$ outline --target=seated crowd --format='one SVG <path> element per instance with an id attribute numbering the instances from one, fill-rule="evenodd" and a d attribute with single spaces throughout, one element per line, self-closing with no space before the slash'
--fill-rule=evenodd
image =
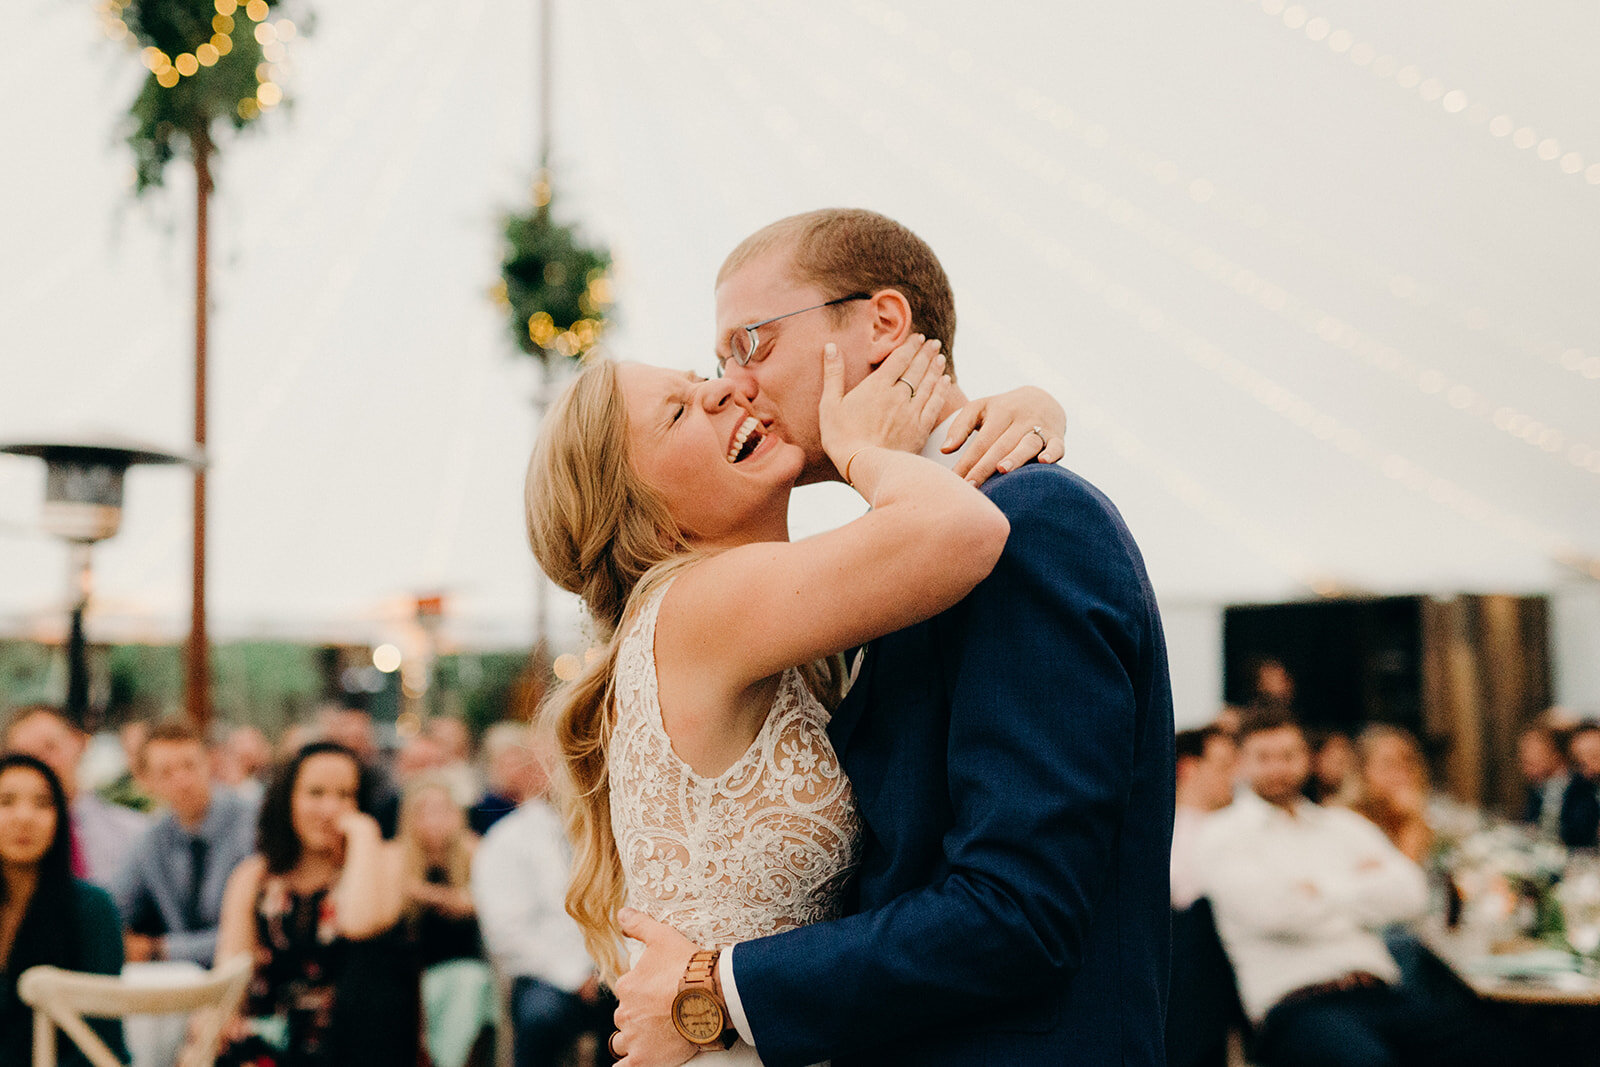
<path id="1" fill-rule="evenodd" d="M 270 743 L 255 727 L 237 727 L 216 745 L 180 721 L 157 723 L 123 734 L 131 772 L 107 786 L 122 804 L 81 785 L 78 772 L 88 738 L 57 709 L 36 704 L 12 714 L 0 735 L 0 1067 L 30 1064 L 33 1018 L 16 993 L 19 975 L 35 963 L 113 975 L 139 964 L 201 968 L 241 953 L 254 967 L 243 1011 L 225 1030 L 218 1063 L 307 1067 L 462 1067 L 492 1063 L 498 1003 L 507 1002 L 516 1067 L 559 1063 L 583 1033 L 608 1029 L 610 1012 L 577 928 L 563 908 L 567 861 L 559 818 L 544 796 L 548 784 L 527 727 L 503 722 L 485 733 L 483 770 L 473 764 L 471 735 L 458 720 L 437 718 L 386 760 L 367 712 L 328 708 L 312 726 L 286 730 L 273 768 Z M 151 1067 L 175 1062 L 184 1036 L 138 1040 L 110 1020 L 93 1024 L 114 1051 Z M 85 1063 L 63 1039 L 62 1063 Z"/>
<path id="2" fill-rule="evenodd" d="M 1427 862 L 1435 835 L 1429 823 L 1429 775 L 1420 744 L 1406 729 L 1372 724 L 1355 736 L 1304 729 L 1282 702 L 1264 701 L 1243 712 L 1231 708 L 1213 725 L 1178 733 L 1176 805 L 1171 877 L 1174 947 L 1167 1050 L 1171 1067 L 1219 1067 L 1230 1062 L 1230 1033 L 1251 1062 L 1266 1067 L 1358 1067 L 1418 1064 L 1456 1065 L 1584 1062 L 1581 1057 L 1485 1009 L 1462 987 L 1438 979 L 1407 925 L 1423 917 L 1430 903 Z M 1595 848 L 1600 830 L 1600 724 L 1584 723 L 1564 739 L 1542 725 L 1524 732 L 1519 749 L 1520 766 L 1530 785 L 1525 821 L 1570 845 Z"/>

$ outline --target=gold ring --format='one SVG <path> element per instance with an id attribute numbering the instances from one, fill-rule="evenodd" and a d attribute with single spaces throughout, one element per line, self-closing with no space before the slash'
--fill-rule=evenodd
<path id="1" fill-rule="evenodd" d="M 914 385 L 902 377 L 898 377 L 896 380 L 896 384 L 906 384 L 910 392 L 910 398 L 914 398 L 916 395 L 916 391 Z"/>
<path id="2" fill-rule="evenodd" d="M 611 1056 L 616 1060 L 623 1058 L 623 1054 L 616 1048 L 616 1040 L 620 1035 L 620 1031 L 613 1031 L 607 1039 L 607 1049 Z"/>

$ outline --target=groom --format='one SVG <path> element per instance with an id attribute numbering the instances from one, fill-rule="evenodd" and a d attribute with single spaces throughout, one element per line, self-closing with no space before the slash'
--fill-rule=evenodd
<path id="1" fill-rule="evenodd" d="M 728 1019 L 770 1067 L 812 1064 L 996 1064 L 1162 1065 L 1168 960 L 1168 860 L 1173 812 L 1173 723 L 1164 644 L 1157 608 L 1137 547 L 1111 503 L 1084 480 L 1055 465 L 1028 465 L 983 485 L 1012 524 L 1007 549 L 989 578 L 947 613 L 872 643 L 830 730 L 866 824 L 864 855 L 847 917 L 739 944 L 712 962 L 672 929 L 625 909 L 622 929 L 648 948 L 617 988 L 624 1067 L 683 1063 L 698 1050 L 672 1027 L 673 1000 L 685 982 L 723 1002 Z M 808 453 L 804 480 L 840 479 L 821 446 L 817 418 L 823 345 L 837 343 L 851 388 L 912 332 L 939 338 L 951 354 L 955 308 L 947 279 L 931 249 L 906 228 L 871 211 L 824 210 L 778 221 L 745 240 L 722 265 L 716 292 L 719 362 L 757 414 Z M 756 349 L 734 348 L 758 322 Z M 937 456 L 942 426 L 924 453 Z"/>

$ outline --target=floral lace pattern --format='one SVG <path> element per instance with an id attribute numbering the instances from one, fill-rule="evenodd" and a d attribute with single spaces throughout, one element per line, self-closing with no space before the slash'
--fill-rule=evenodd
<path id="1" fill-rule="evenodd" d="M 660 713 L 654 655 L 655 622 L 670 581 L 643 606 L 619 647 L 615 681 L 617 708 L 609 755 L 612 821 L 625 872 L 629 905 L 673 926 L 704 947 L 720 947 L 839 916 L 842 888 L 859 860 L 860 820 L 853 793 L 826 733 L 829 715 L 793 668 L 785 672 L 767 719 L 746 753 L 719 777 L 698 776 L 673 750 Z"/>

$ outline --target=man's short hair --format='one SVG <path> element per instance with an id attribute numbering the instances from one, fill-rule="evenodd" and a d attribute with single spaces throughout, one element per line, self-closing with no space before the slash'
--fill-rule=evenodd
<path id="1" fill-rule="evenodd" d="M 791 270 L 795 281 L 815 286 L 831 298 L 892 288 L 904 294 L 910 307 L 913 329 L 931 339 L 940 339 L 952 381 L 955 376 L 952 357 L 956 324 L 953 291 L 945 271 L 929 245 L 904 225 L 869 210 L 833 208 L 813 211 L 777 220 L 746 238 L 727 256 L 717 276 L 717 284 L 749 261 L 779 247 L 791 248 Z"/>
<path id="2" fill-rule="evenodd" d="M 1237 740 L 1242 745 L 1254 734 L 1286 728 L 1295 729 L 1304 739 L 1305 733 L 1304 728 L 1287 705 L 1279 702 L 1260 702 L 1251 706 L 1243 716 Z"/>
<path id="3" fill-rule="evenodd" d="M 83 730 L 69 718 L 61 708 L 50 704 L 37 703 L 22 706 L 14 711 L 5 722 L 3 730 L 0 730 L 0 747 L 9 747 L 11 736 L 14 730 L 20 723 L 37 715 L 44 715 L 57 721 L 76 735 L 83 735 Z"/>
<path id="4" fill-rule="evenodd" d="M 1221 729 L 1214 725 L 1207 726 L 1179 731 L 1175 736 L 1175 751 L 1177 759 L 1190 758 L 1204 758 L 1206 749 L 1212 739 L 1227 736 Z"/>
<path id="5" fill-rule="evenodd" d="M 152 725 L 138 750 L 137 761 L 141 768 L 146 764 L 151 746 L 157 743 L 193 743 L 205 748 L 209 747 L 205 738 L 189 721 L 179 718 L 162 720 Z"/>

